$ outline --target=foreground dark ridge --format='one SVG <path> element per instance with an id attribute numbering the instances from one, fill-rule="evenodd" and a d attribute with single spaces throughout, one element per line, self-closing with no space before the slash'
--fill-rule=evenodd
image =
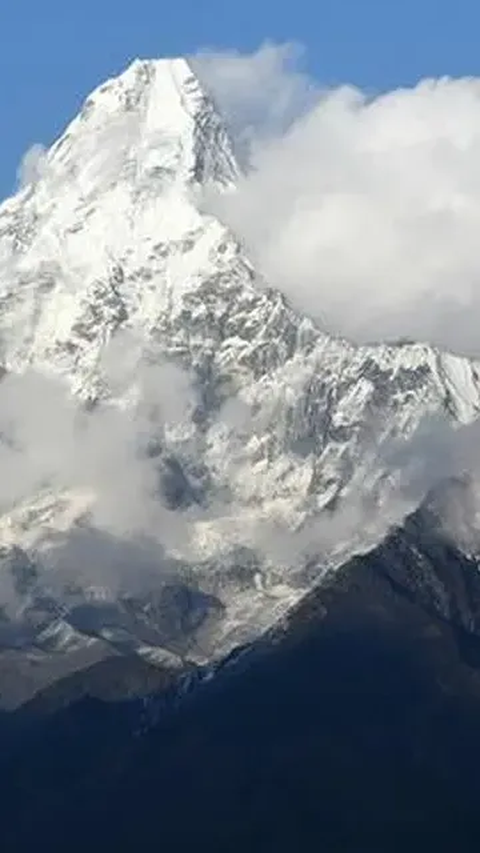
<path id="1" fill-rule="evenodd" d="M 130 851 L 147 850 L 289 851 L 298 850 L 358 851 L 419 849 L 463 850 L 478 849 L 480 830 L 478 814 L 480 741 L 480 644 L 478 629 L 480 585 L 477 562 L 464 556 L 438 528 L 434 507 L 419 511 L 370 554 L 350 561 L 326 587 L 314 591 L 291 615 L 287 624 L 219 669 L 218 675 L 169 703 L 159 699 L 176 693 L 167 675 L 154 702 L 109 702 L 86 698 L 60 710 L 37 698 L 21 743 L 15 743 L 15 726 L 22 715 L 10 717 L 10 757 L 3 757 L 1 786 L 3 851 L 29 851 L 48 841 L 49 849 Z M 90 692 L 91 672 L 86 678 L 85 694 Z"/>

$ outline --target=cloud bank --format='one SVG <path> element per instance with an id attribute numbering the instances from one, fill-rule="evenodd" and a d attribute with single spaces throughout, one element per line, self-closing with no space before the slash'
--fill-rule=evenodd
<path id="1" fill-rule="evenodd" d="M 123 361 L 115 348 L 106 348 L 104 370 L 118 394 L 126 394 L 134 377 L 137 397 L 127 407 L 109 402 L 100 403 L 91 411 L 72 398 L 68 388 L 60 379 L 29 370 L 21 374 L 5 374 L 0 382 L 0 509 L 2 544 L 19 542 L 41 554 L 41 563 L 53 570 L 48 581 L 62 585 L 73 579 L 78 586 L 96 585 L 117 592 L 120 588 L 147 587 L 155 575 L 160 578 L 166 552 L 188 546 L 191 530 L 187 518 L 172 509 L 164 495 L 165 461 L 177 451 L 181 454 L 196 399 L 189 376 L 171 363 L 135 363 L 127 340 L 121 340 Z M 0 601 L 9 599 L 2 587 Z"/>
<path id="2" fill-rule="evenodd" d="M 480 339 L 477 318 L 480 307 L 480 85 L 480 79 L 450 79 L 424 80 L 414 88 L 397 90 L 371 97 L 350 84 L 328 91 L 311 82 L 298 68 L 299 52 L 289 45 L 266 45 L 250 56 L 223 54 L 199 56 L 196 70 L 209 86 L 235 133 L 249 115 L 248 170 L 235 193 L 208 200 L 214 211 L 242 238 L 252 258 L 272 284 L 279 287 L 297 307 L 314 317 L 325 329 L 360 342 L 402 338 L 426 340 L 461 353 L 480 355 Z"/>

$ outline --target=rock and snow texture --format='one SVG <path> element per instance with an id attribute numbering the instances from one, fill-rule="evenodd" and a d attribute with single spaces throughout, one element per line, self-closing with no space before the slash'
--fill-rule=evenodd
<path id="1" fill-rule="evenodd" d="M 167 581 L 156 604 L 144 600 L 145 588 L 130 591 L 117 582 L 115 594 L 105 581 L 100 559 L 116 560 L 111 530 L 103 530 L 89 552 L 89 609 L 84 610 L 69 566 L 69 595 L 53 608 L 52 591 L 40 605 L 41 571 L 31 572 L 14 619 L 23 626 L 16 643 L 35 641 L 40 649 L 100 637 L 122 648 L 139 645 L 146 654 L 163 645 L 173 654 L 192 653 L 203 659 L 265 628 L 318 577 L 337 547 L 340 553 L 362 546 L 362 533 L 375 537 L 379 509 L 398 478 L 391 449 L 412 436 L 426 418 L 464 425 L 476 419 L 480 405 L 480 365 L 422 344 L 355 346 L 320 332 L 309 318 L 300 315 L 256 273 L 237 238 L 202 206 L 205 190 L 233 191 L 239 172 L 222 118 L 185 60 L 135 61 L 123 75 L 102 85 L 86 101 L 80 113 L 46 155 L 32 182 L 0 206 L 0 362 L 8 374 L 29 371 L 62 379 L 92 414 L 103 405 L 115 405 L 142 433 L 148 408 L 148 456 L 161 484 L 164 523 L 182 517 L 185 523 L 174 545 L 162 541 L 162 530 L 144 530 L 140 560 L 148 564 L 145 577 L 164 572 Z M 55 570 L 72 561 L 70 546 L 90 534 L 88 511 L 96 493 L 69 481 L 63 492 L 45 476 L 35 493 L 4 504 L 0 533 L 8 573 L 14 547 L 40 567 L 52 552 Z M 152 366 L 161 366 L 169 395 L 187 376 L 189 401 L 165 416 L 156 434 L 155 408 L 141 380 Z M 164 594 L 175 605 L 178 618 L 174 627 L 165 618 Z M 127 578 L 135 574 L 132 550 Z"/>

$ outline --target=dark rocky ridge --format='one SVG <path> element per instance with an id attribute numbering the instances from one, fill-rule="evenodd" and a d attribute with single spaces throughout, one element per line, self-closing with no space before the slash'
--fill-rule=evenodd
<path id="1" fill-rule="evenodd" d="M 215 678 L 198 678 L 187 692 L 183 673 L 176 683 L 168 672 L 151 701 L 106 702 L 86 697 L 71 704 L 65 698 L 73 683 L 55 688 L 64 697 L 60 703 L 41 696 L 30 710 L 29 735 L 2 762 L 0 800 L 3 805 L 2 850 L 31 850 L 33 845 L 48 839 L 49 849 L 135 851 L 139 849 L 231 851 L 378 851 L 478 849 L 480 838 L 478 763 L 480 759 L 480 638 L 476 616 L 479 600 L 478 567 L 472 557 L 465 557 L 443 531 L 435 507 L 430 502 L 370 553 L 349 562 L 324 586 L 313 591 L 281 625 L 219 667 Z"/>

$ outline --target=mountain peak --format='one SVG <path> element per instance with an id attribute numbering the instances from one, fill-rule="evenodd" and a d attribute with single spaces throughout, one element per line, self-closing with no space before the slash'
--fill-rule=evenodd
<path id="1" fill-rule="evenodd" d="M 103 83 L 87 97 L 80 112 L 51 150 L 48 159 L 52 171 L 61 174 L 76 167 L 76 181 L 83 185 L 84 192 L 94 191 L 99 182 L 122 179 L 127 171 L 131 178 L 147 180 L 162 176 L 164 183 L 198 184 L 213 183 L 228 187 L 237 179 L 238 170 L 225 126 L 214 105 L 184 58 L 154 60 L 135 60 L 122 74 Z"/>
<path id="2" fill-rule="evenodd" d="M 196 189 L 212 185 L 220 192 L 233 186 L 239 174 L 224 121 L 184 58 L 160 60 L 135 60 L 122 74 L 103 83 L 88 96 L 78 114 L 45 156 L 33 179 L 17 195 L 0 206 L 0 309 L 0 362 L 14 371 L 29 363 L 54 365 L 70 377 L 82 374 L 81 387 L 85 387 L 86 377 L 94 374 L 102 348 L 120 325 L 137 326 L 142 336 L 150 332 L 176 295 L 229 263 L 230 255 L 215 251 L 227 238 L 234 259 L 236 246 L 220 223 L 205 215 L 195 206 Z"/>
<path id="3" fill-rule="evenodd" d="M 46 155 L 35 179 L 0 209 L 0 364 L 12 376 L 2 387 L 15 398 L 15 374 L 32 367 L 39 374 L 63 376 L 73 392 L 89 402 L 121 404 L 119 468 L 127 467 L 125 493 L 114 495 L 122 531 L 124 509 L 132 502 L 137 534 L 152 529 L 190 584 L 190 568 L 199 587 L 209 596 L 225 583 L 228 618 L 212 631 L 212 649 L 226 648 L 267 625 L 329 567 L 377 537 L 379 528 L 404 511 L 403 494 L 395 501 L 398 485 L 404 482 L 400 442 L 411 440 L 425 419 L 468 424 L 480 412 L 480 365 L 441 354 L 426 345 L 356 347 L 324 334 L 257 275 L 241 244 L 219 220 L 196 204 L 197 189 L 213 183 L 219 191 L 236 181 L 237 169 L 224 123 L 185 59 L 135 60 L 123 74 L 104 83 L 85 102 L 79 115 Z M 67 430 L 66 464 L 36 412 L 47 410 L 52 423 L 57 421 L 41 385 L 22 389 L 14 414 L 23 399 L 32 397 L 33 489 L 0 514 L 0 545 L 19 547 L 35 557 L 53 547 L 53 565 L 64 561 L 69 573 L 84 537 L 103 550 L 104 536 L 85 528 L 84 517 L 91 504 L 107 508 L 99 514 L 110 536 L 111 475 L 97 477 L 97 450 L 91 483 L 69 458 L 70 447 L 78 447 L 77 429 Z M 130 463 L 124 466 L 124 435 L 136 472 L 138 443 L 141 460 L 138 476 L 144 487 L 136 497 L 129 480 Z M 105 562 L 123 568 L 118 562 L 115 518 L 112 550 Z M 142 543 L 130 565 L 151 564 Z M 178 544 L 177 521 L 189 531 L 186 545 Z M 164 373 L 165 362 L 172 362 L 187 374 Z M 200 653 L 208 656 L 207 639 L 202 635 Z M 117 469 L 116 443 L 107 427 Z M 153 501 L 160 488 L 166 505 Z M 143 458 L 150 444 L 160 450 Z M 11 430 L 7 405 L 5 435 Z M 64 423 L 63 403 L 57 418 Z M 167 527 L 174 520 L 171 540 Z"/>

